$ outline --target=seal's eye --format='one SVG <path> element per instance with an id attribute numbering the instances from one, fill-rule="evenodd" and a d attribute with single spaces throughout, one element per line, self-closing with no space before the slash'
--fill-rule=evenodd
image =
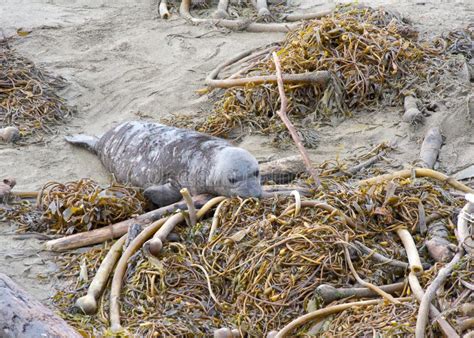
<path id="1" fill-rule="evenodd" d="M 229 178 L 229 182 L 232 184 L 235 184 L 238 180 L 235 178 Z"/>
<path id="2" fill-rule="evenodd" d="M 259 170 L 256 170 L 253 174 L 253 176 L 258 177 L 259 175 Z"/>

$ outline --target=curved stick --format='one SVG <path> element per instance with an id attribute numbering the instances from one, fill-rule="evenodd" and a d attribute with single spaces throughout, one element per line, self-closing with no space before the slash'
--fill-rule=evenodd
<path id="1" fill-rule="evenodd" d="M 304 161 L 307 170 L 310 175 L 313 179 L 317 189 L 322 185 L 321 184 L 317 170 L 314 169 L 306 149 L 303 144 L 301 139 L 287 115 L 287 106 L 288 102 L 287 98 L 285 94 L 284 84 L 284 80 L 282 74 L 281 66 L 279 58 L 276 52 L 273 52 L 272 55 L 275 66 L 276 72 L 276 76 L 278 85 L 278 89 L 281 103 L 280 104 L 280 108 L 277 114 L 281 119 L 287 128 Z M 329 73 L 327 72 L 326 76 L 330 77 Z"/>
<path id="2" fill-rule="evenodd" d="M 129 245 L 122 255 L 117 265 L 112 281 L 110 297 L 110 327 L 113 332 L 117 332 L 121 330 L 119 300 L 122 282 L 126 272 L 128 259 L 163 225 L 166 221 L 176 216 L 175 221 L 179 216 L 185 218 L 180 214 L 173 215 L 175 216 L 163 218 L 153 223 L 142 231 Z M 205 215 L 213 206 L 222 201 L 226 197 L 215 197 L 207 202 L 197 213 L 197 218 L 199 219 Z"/>
<path id="3" fill-rule="evenodd" d="M 306 201 L 301 201 L 301 207 L 313 207 L 323 209 L 331 213 L 335 213 L 340 215 L 344 219 L 345 223 L 354 228 L 356 227 L 356 225 L 352 219 L 344 214 L 342 211 L 326 203 L 317 201 L 315 200 L 308 200 Z M 280 217 L 285 215 L 291 212 L 296 206 L 294 203 L 288 206 L 282 213 Z"/>
<path id="4" fill-rule="evenodd" d="M 323 10 L 319 12 L 308 13 L 300 14 L 289 14 L 283 15 L 282 19 L 286 21 L 293 22 L 295 21 L 308 20 L 320 18 L 331 14 L 333 13 L 334 9 L 331 9 L 327 10 Z"/>
<path id="5" fill-rule="evenodd" d="M 267 75 L 265 76 L 257 76 L 245 78 L 223 79 L 224 80 L 210 79 L 206 80 L 207 85 L 212 88 L 228 88 L 244 86 L 248 84 L 253 84 L 258 85 L 268 83 L 277 83 L 277 75 Z M 325 87 L 330 79 L 330 75 L 328 71 L 315 71 L 310 73 L 288 74 L 282 74 L 283 81 L 288 84 L 315 84 Z"/>
<path id="6" fill-rule="evenodd" d="M 298 27 L 299 24 L 295 23 L 288 24 L 278 23 L 270 23 L 266 24 L 260 23 L 248 22 L 244 20 L 211 19 L 202 19 L 193 17 L 190 12 L 190 8 L 191 0 L 182 0 L 179 11 L 181 16 L 194 24 L 198 24 L 205 23 L 212 24 L 216 26 L 221 27 L 232 29 L 242 29 L 251 32 L 287 32 Z"/>
<path id="7" fill-rule="evenodd" d="M 423 271 L 423 269 L 419 255 L 413 238 L 407 229 L 397 229 L 397 234 L 400 238 L 405 248 L 407 255 L 409 263 L 410 271 L 416 275 L 420 275 Z"/>
<path id="8" fill-rule="evenodd" d="M 322 317 L 337 313 L 353 307 L 357 307 L 375 305 L 383 304 L 384 300 L 376 299 L 378 300 L 369 300 L 353 302 L 335 305 L 314 311 L 313 311 L 295 319 L 289 323 L 276 334 L 274 338 L 282 338 L 286 336 L 293 330 L 297 327 L 302 325 L 309 321 L 318 317 Z M 402 298 L 397 298 L 397 301 L 402 302 L 409 301 L 413 298 L 409 297 L 404 297 Z"/>
<path id="9" fill-rule="evenodd" d="M 449 185 L 455 189 L 467 193 L 474 193 L 474 189 L 467 186 L 453 178 L 434 170 L 425 168 L 415 168 L 412 170 L 408 169 L 399 171 L 394 173 L 382 175 L 368 179 L 363 180 L 359 181 L 358 185 L 370 185 L 379 184 L 385 181 L 392 180 L 396 178 L 407 178 L 411 177 L 414 171 L 415 177 L 428 177 L 439 181 L 445 183 Z"/>
<path id="10" fill-rule="evenodd" d="M 170 14 L 167 7 L 167 0 L 161 0 L 159 5 L 159 9 L 160 17 L 163 19 L 168 19 L 170 16 Z"/>
<path id="11" fill-rule="evenodd" d="M 90 285 L 86 295 L 80 298 L 76 302 L 76 307 L 80 308 L 85 314 L 90 315 L 95 314 L 97 310 L 97 303 L 105 288 L 110 275 L 115 265 L 119 259 L 122 253 L 123 247 L 127 237 L 126 234 L 114 243 L 105 257 L 95 275 Z"/>
<path id="12" fill-rule="evenodd" d="M 438 272 L 438 274 L 428 287 L 420 302 L 420 305 L 417 319 L 415 335 L 421 338 L 425 337 L 425 331 L 428 320 L 430 307 L 431 303 L 435 296 L 437 291 L 444 283 L 451 273 L 455 266 L 460 260 L 464 254 L 463 243 L 470 234 L 466 231 L 467 227 L 467 221 L 463 213 L 469 213 L 470 210 L 474 209 L 474 203 L 471 203 L 470 196 L 467 196 L 468 201 L 462 210 L 458 217 L 457 231 L 459 244 L 458 251 L 451 261 Z"/>
<path id="13" fill-rule="evenodd" d="M 227 9 L 229 4 L 229 0 L 219 0 L 216 11 L 213 14 L 213 18 L 218 19 L 224 19 L 228 17 Z"/>

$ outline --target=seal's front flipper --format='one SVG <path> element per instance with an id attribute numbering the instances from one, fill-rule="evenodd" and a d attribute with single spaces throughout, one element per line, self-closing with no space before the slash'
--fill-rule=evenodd
<path id="1" fill-rule="evenodd" d="M 158 207 L 161 207 L 169 205 L 179 201 L 183 198 L 182 197 L 178 189 L 169 183 L 162 185 L 157 185 L 151 186 L 144 191 L 144 195 L 147 200 L 151 202 Z"/>
<path id="2" fill-rule="evenodd" d="M 83 147 L 90 151 L 94 153 L 96 153 L 96 146 L 99 139 L 97 137 L 80 134 L 75 134 L 77 135 L 67 136 L 66 135 L 65 140 L 69 143 Z"/>

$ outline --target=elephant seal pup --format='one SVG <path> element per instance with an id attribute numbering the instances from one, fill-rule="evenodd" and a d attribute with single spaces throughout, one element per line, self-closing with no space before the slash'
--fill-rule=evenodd
<path id="1" fill-rule="evenodd" d="M 176 128 L 154 123 L 135 121 L 123 123 L 110 130 L 99 138 L 91 136 L 81 135 L 66 137 L 67 142 L 82 146 L 96 153 L 100 158 L 106 169 L 113 173 L 118 181 L 128 183 L 145 189 L 145 197 L 159 207 L 171 204 L 181 199 L 180 188 L 187 188 L 193 195 L 207 193 L 216 195 L 250 197 L 260 197 L 262 193 L 259 174 L 258 163 L 254 157 L 244 149 L 233 146 L 224 140 L 194 131 Z"/>

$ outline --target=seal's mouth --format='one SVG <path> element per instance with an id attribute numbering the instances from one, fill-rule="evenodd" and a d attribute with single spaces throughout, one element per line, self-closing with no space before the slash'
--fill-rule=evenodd
<path id="1" fill-rule="evenodd" d="M 263 192 L 262 188 L 260 184 L 259 180 L 249 180 L 242 182 L 242 183 L 238 188 L 236 192 L 238 196 L 245 197 L 256 197 L 258 198 L 262 196 Z"/>

